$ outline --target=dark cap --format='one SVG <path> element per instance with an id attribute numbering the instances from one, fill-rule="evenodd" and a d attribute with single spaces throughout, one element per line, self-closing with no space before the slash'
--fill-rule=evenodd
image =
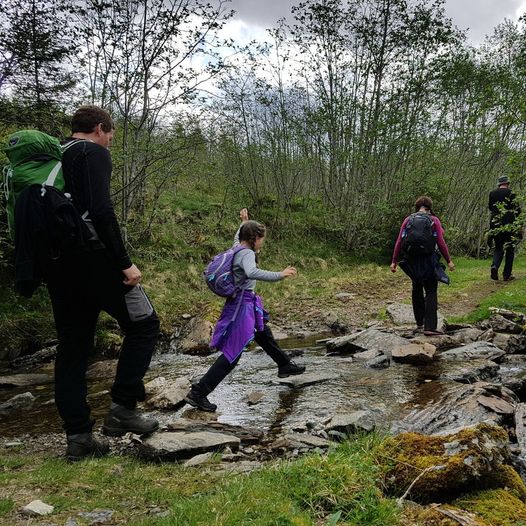
<path id="1" fill-rule="evenodd" d="M 507 184 L 510 182 L 508 177 L 506 176 L 500 176 L 498 179 L 498 185 Z"/>

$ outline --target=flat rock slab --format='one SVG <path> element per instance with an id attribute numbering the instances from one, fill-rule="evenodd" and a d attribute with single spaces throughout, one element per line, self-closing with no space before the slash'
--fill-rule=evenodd
<path id="1" fill-rule="evenodd" d="M 327 354 L 352 354 L 362 352 L 366 350 L 366 349 L 354 343 L 354 339 L 356 338 L 356 334 L 352 334 L 350 335 L 342 336 L 330 339 L 326 341 Z"/>
<path id="2" fill-rule="evenodd" d="M 436 352 L 437 350 L 435 346 L 429 343 L 410 343 L 399 347 L 395 347 L 392 351 L 392 358 L 394 362 L 412 364 L 418 365 L 431 363 L 435 358 Z"/>
<path id="3" fill-rule="evenodd" d="M 439 357 L 441 360 L 456 361 L 466 361 L 476 359 L 497 360 L 504 356 L 506 352 L 489 342 L 479 341 L 477 342 L 473 342 L 461 347 L 454 348 L 447 351 L 442 352 Z"/>
<path id="4" fill-rule="evenodd" d="M 497 413 L 505 415 L 509 415 L 514 414 L 515 410 L 515 406 L 503 399 L 493 395 L 482 395 L 477 398 L 477 402 L 483 406 Z"/>
<path id="5" fill-rule="evenodd" d="M 403 431 L 412 431 L 427 434 L 446 435 L 456 431 L 460 428 L 470 427 L 482 422 L 488 422 L 501 425 L 510 419 L 510 415 L 493 410 L 497 408 L 493 400 L 491 408 L 484 397 L 493 397 L 513 405 L 518 404 L 518 398 L 510 391 L 504 387 L 486 382 L 478 382 L 470 385 L 460 384 L 451 387 L 445 395 L 421 409 L 416 409 L 404 418 L 401 422 L 395 423 L 392 427 L 392 431 L 396 433 Z"/>
<path id="6" fill-rule="evenodd" d="M 176 432 L 156 433 L 150 437 L 144 440 L 140 448 L 141 455 L 146 458 L 162 460 L 173 460 L 186 459 L 205 452 L 214 451 L 218 451 L 228 447 L 234 450 L 238 450 L 240 443 L 240 439 L 233 435 L 203 431 L 201 432 Z"/>
<path id="7" fill-rule="evenodd" d="M 396 325 L 415 325 L 415 320 L 412 305 L 409 304 L 393 303 L 388 305 L 386 309 L 389 316 L 392 322 Z M 437 328 L 442 331 L 445 326 L 445 322 L 444 318 L 442 314 L 438 313 L 438 323 Z"/>
<path id="8" fill-rule="evenodd" d="M 40 500 L 34 500 L 27 505 L 22 508 L 22 513 L 26 515 L 33 516 L 43 516 L 51 514 L 54 510 L 53 506 L 47 504 Z"/>
<path id="9" fill-rule="evenodd" d="M 369 351 L 365 351 L 359 352 L 353 355 L 352 359 L 354 360 L 352 361 L 362 362 L 366 362 L 369 360 L 373 360 L 381 356 L 383 357 L 384 355 L 381 351 L 377 350 L 373 350 Z"/>
<path id="10" fill-rule="evenodd" d="M 159 390 L 155 396 L 147 400 L 146 405 L 149 407 L 164 410 L 175 410 L 185 405 L 185 401 L 184 399 L 191 387 L 190 381 L 186 378 L 179 378 L 172 383 L 171 382 L 167 383 Z"/>
<path id="11" fill-rule="evenodd" d="M 39 385 L 48 384 L 53 382 L 53 377 L 46 374 L 18 374 L 16 375 L 0 376 L 0 388 L 9 388 L 26 387 L 35 385 Z"/>
<path id="12" fill-rule="evenodd" d="M 87 521 L 91 525 L 99 525 L 106 524 L 112 522 L 112 518 L 115 512 L 112 510 L 104 510 L 96 510 L 89 512 L 79 512 L 77 515 Z"/>
<path id="13" fill-rule="evenodd" d="M 243 398 L 243 401 L 247 403 L 250 406 L 254 405 L 260 402 L 265 397 L 265 393 L 261 391 L 255 391 L 250 393 Z"/>
<path id="14" fill-rule="evenodd" d="M 473 383 L 479 381 L 493 380 L 497 376 L 499 369 L 499 365 L 490 360 L 475 359 L 468 362 L 450 362 L 449 370 L 440 376 L 441 379 L 451 380 L 456 382 L 465 383 Z"/>
<path id="15" fill-rule="evenodd" d="M 294 388 L 300 388 L 325 382 L 339 378 L 339 374 L 319 373 L 321 374 L 313 373 L 306 373 L 294 376 L 290 376 L 286 378 L 280 378 L 272 382 L 288 386 Z"/>
<path id="16" fill-rule="evenodd" d="M 290 433 L 276 439 L 270 446 L 274 449 L 300 449 L 305 448 L 309 449 L 316 448 L 328 448 L 331 444 L 329 440 L 308 434 L 298 433 Z"/>

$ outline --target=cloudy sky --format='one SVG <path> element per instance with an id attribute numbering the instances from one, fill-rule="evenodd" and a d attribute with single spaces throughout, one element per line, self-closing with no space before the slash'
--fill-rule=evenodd
<path id="1" fill-rule="evenodd" d="M 490 33 L 495 25 L 507 18 L 515 20 L 526 11 L 526 0 L 446 0 L 446 13 L 460 29 L 468 29 L 468 38 L 474 44 L 480 43 L 486 34 Z M 232 0 L 231 4 L 236 13 L 235 20 L 231 22 L 231 29 L 233 33 L 237 33 L 239 37 L 257 38 L 261 36 L 264 28 L 271 27 L 280 17 L 289 17 L 291 6 L 297 4 L 300 0 Z"/>

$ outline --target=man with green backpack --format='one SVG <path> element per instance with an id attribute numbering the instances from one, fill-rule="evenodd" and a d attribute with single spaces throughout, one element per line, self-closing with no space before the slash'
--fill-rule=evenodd
<path id="1" fill-rule="evenodd" d="M 56 229 L 58 241 L 52 247 L 56 257 L 50 257 L 49 241 L 45 243 L 47 263 L 40 268 L 50 294 L 59 342 L 55 366 L 55 400 L 67 434 L 66 458 L 73 460 L 105 454 L 109 448 L 107 440 L 92 433 L 94 423 L 87 403 L 86 370 L 93 347 L 96 323 L 102 309 L 117 320 L 125 336 L 111 393 L 112 401 L 110 409 L 104 420 L 103 433 L 114 437 L 129 432 L 142 435 L 154 432 L 158 427 L 158 421 L 137 412 L 136 405 L 145 398 L 143 378 L 149 366 L 159 332 L 159 320 L 140 283 L 141 273 L 128 257 L 110 197 L 111 157 L 108 149 L 113 139 L 114 125 L 109 113 L 95 106 L 82 106 L 72 117 L 72 135 L 56 151 L 56 159 L 61 165 L 55 174 L 60 186 L 54 189 L 50 178 L 53 167 L 44 181 L 28 186 L 17 193 L 13 183 L 15 210 L 15 244 L 20 245 L 28 230 L 36 231 L 35 224 Z M 76 217 L 69 211 L 64 215 L 61 210 L 68 207 L 63 195 L 74 207 Z M 39 197 L 53 202 L 53 209 L 47 204 L 39 205 Z M 35 220 L 35 207 L 44 210 Z"/>

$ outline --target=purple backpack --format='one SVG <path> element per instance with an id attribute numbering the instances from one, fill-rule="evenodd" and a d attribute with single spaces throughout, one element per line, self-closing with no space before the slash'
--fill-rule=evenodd
<path id="1" fill-rule="evenodd" d="M 210 290 L 221 297 L 234 297 L 239 289 L 243 288 L 235 284 L 233 272 L 233 262 L 235 254 L 247 247 L 238 245 L 220 253 L 213 258 L 207 266 L 203 274 L 206 283 Z"/>

